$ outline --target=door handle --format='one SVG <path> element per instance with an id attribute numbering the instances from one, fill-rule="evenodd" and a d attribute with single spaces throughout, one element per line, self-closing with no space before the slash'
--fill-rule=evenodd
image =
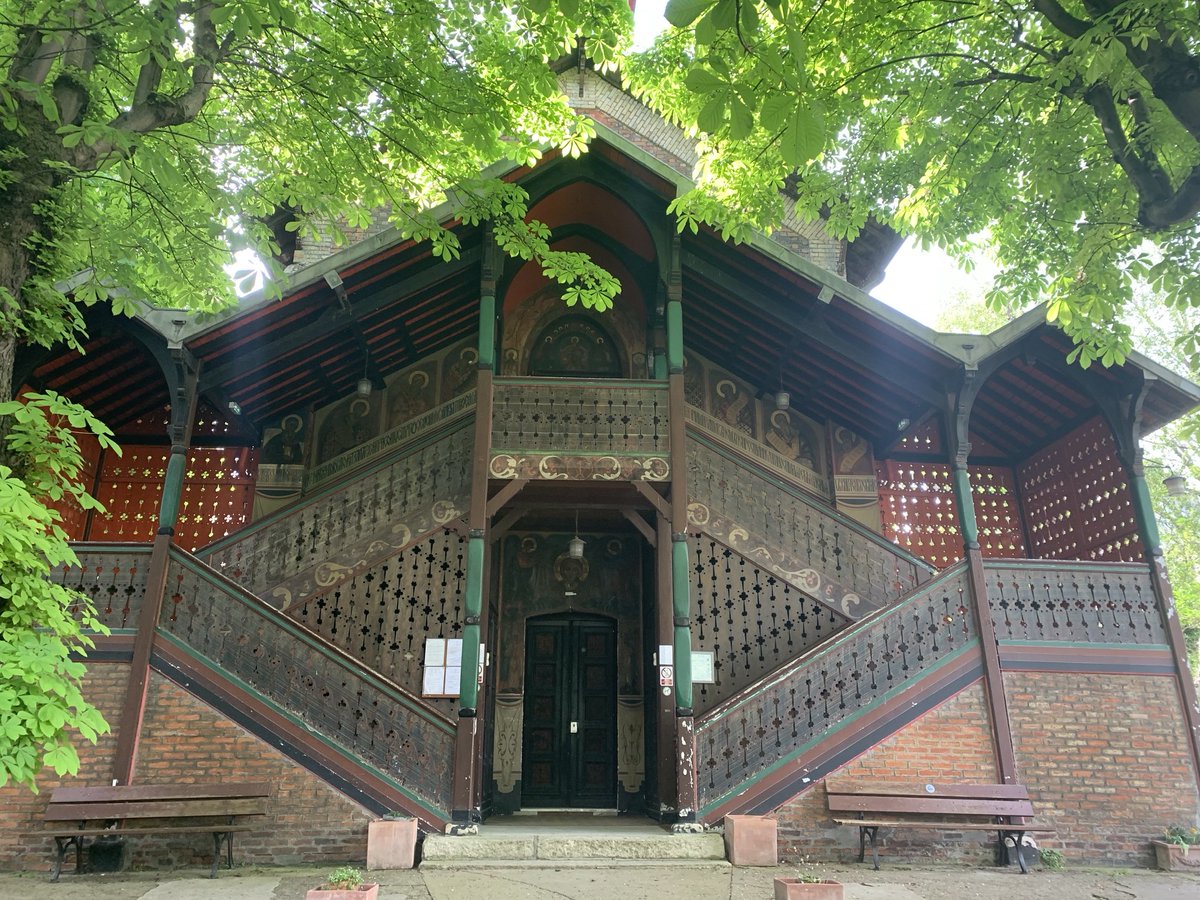
<path id="1" fill-rule="evenodd" d="M 573 720 L 570 724 L 570 733 L 574 734 L 578 733 L 578 722 Z"/>

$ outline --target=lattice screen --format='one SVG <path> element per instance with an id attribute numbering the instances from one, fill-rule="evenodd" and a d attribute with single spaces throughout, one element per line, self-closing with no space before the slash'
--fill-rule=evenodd
<path id="1" fill-rule="evenodd" d="M 319 634 L 371 668 L 414 693 L 421 694 L 424 639 L 461 637 L 467 544 L 462 535 L 444 528 L 317 596 L 312 596 L 285 611 L 289 616 Z M 455 705 L 446 701 L 447 711 Z"/>
<path id="2" fill-rule="evenodd" d="M 715 684 L 696 684 L 694 702 L 697 713 L 702 713 L 848 625 L 849 619 L 810 599 L 796 589 L 705 535 L 688 535 L 693 572 L 693 650 L 714 652 Z"/>
<path id="3" fill-rule="evenodd" d="M 199 448 L 189 450 L 176 530 L 176 542 L 188 550 L 196 549 L 240 528 L 249 521 L 257 469 L 257 451 L 249 448 Z M 95 515 L 84 539 L 97 541 L 146 542 L 153 540 L 168 457 L 171 450 L 167 446 L 125 445 L 121 457 L 110 453 L 105 457 L 98 497 L 108 510 L 106 515 Z"/>
<path id="4" fill-rule="evenodd" d="M 953 491 L 952 472 L 949 463 L 877 461 L 877 476 L 880 488 L 881 510 L 885 536 L 936 567 L 944 568 L 962 557 L 963 545 Z M 981 548 L 984 556 L 1018 558 L 1027 555 L 1012 471 L 996 466 L 968 466 Z"/>
<path id="5" fill-rule="evenodd" d="M 1126 473 L 1118 458 L 1109 427 L 1096 418 L 1029 459 L 1018 471 L 1018 481 L 1027 518 L 1032 557 L 1073 560 L 1140 561 L 1144 558 Z"/>

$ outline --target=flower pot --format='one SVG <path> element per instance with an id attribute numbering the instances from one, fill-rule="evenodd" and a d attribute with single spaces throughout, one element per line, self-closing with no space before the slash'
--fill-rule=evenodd
<path id="1" fill-rule="evenodd" d="M 724 821 L 724 838 L 727 857 L 731 864 L 741 866 L 776 866 L 778 862 L 777 821 L 773 818 L 749 815 L 728 815 Z"/>
<path id="2" fill-rule="evenodd" d="M 306 900 L 377 900 L 379 885 L 375 883 L 361 885 L 358 889 L 345 889 L 333 888 L 328 885 L 322 885 L 321 887 L 308 890 L 306 896 Z"/>
<path id="3" fill-rule="evenodd" d="M 1165 871 L 1177 871 L 1200 872 L 1200 845 L 1193 845 L 1189 847 L 1184 847 L 1177 844 L 1153 839 L 1152 844 L 1155 851 L 1158 868 Z"/>
<path id="4" fill-rule="evenodd" d="M 366 864 L 366 870 L 413 869 L 418 831 L 416 819 L 384 819 L 369 822 Z"/>
<path id="5" fill-rule="evenodd" d="M 774 900 L 844 900 L 844 886 L 836 881 L 804 882 L 797 878 L 785 877 L 776 877 L 774 881 Z"/>

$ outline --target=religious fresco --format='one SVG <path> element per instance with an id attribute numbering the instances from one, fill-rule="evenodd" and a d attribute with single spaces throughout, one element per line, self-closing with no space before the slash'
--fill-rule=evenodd
<path id="1" fill-rule="evenodd" d="M 644 379 L 648 377 L 646 355 L 647 330 L 641 305 L 623 296 L 612 309 L 602 313 L 567 308 L 561 297 L 561 288 L 550 286 L 529 297 L 503 319 L 501 337 L 500 374 L 504 376 L 520 376 L 554 371 L 559 377 L 614 377 Z M 604 338 L 604 344 L 595 343 L 597 338 Z"/>
<path id="2" fill-rule="evenodd" d="M 478 358 L 477 341 L 472 341 L 453 348 L 444 354 L 441 361 L 441 377 L 439 389 L 440 402 L 446 402 L 473 388 L 477 380 Z"/>
<path id="3" fill-rule="evenodd" d="M 263 432 L 263 439 L 260 460 L 260 465 L 283 465 L 288 466 L 303 465 L 307 460 L 309 431 L 306 412 L 295 412 L 283 416 L 277 425 L 266 427 Z"/>
<path id="4" fill-rule="evenodd" d="M 318 439 L 315 463 L 323 463 L 348 451 L 374 437 L 380 430 L 382 399 L 378 393 L 373 393 L 369 398 L 364 398 L 354 395 L 324 409 L 318 415 Z"/>
<path id="5" fill-rule="evenodd" d="M 849 430 L 832 424 L 828 427 L 833 466 L 833 482 L 837 509 L 877 532 L 882 532 L 882 520 L 873 451 L 869 441 Z"/>
<path id="6" fill-rule="evenodd" d="M 260 470 L 255 485 L 252 520 L 256 521 L 297 500 L 302 492 L 305 466 L 311 452 L 310 441 L 312 432 L 308 412 L 294 412 L 282 416 L 278 422 L 264 428 L 260 454 Z"/>
<path id="7" fill-rule="evenodd" d="M 438 402 L 437 387 L 437 366 L 435 361 L 429 361 L 404 370 L 392 378 L 387 384 L 387 418 L 385 427 L 389 429 L 396 427 L 431 409 Z"/>

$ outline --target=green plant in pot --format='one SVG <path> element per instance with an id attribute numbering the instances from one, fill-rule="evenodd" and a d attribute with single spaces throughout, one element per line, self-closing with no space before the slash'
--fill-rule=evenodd
<path id="1" fill-rule="evenodd" d="M 1174 825 L 1166 828 L 1161 839 L 1152 841 L 1155 852 L 1158 867 L 1166 871 L 1183 871 L 1200 872 L 1200 852 L 1193 849 L 1200 844 L 1200 829 L 1193 825 Z"/>
<path id="2" fill-rule="evenodd" d="M 327 877 L 326 882 L 321 887 L 307 891 L 306 900 L 376 900 L 378 893 L 378 883 L 366 884 L 362 872 L 353 866 L 343 866 L 333 870 Z"/>

